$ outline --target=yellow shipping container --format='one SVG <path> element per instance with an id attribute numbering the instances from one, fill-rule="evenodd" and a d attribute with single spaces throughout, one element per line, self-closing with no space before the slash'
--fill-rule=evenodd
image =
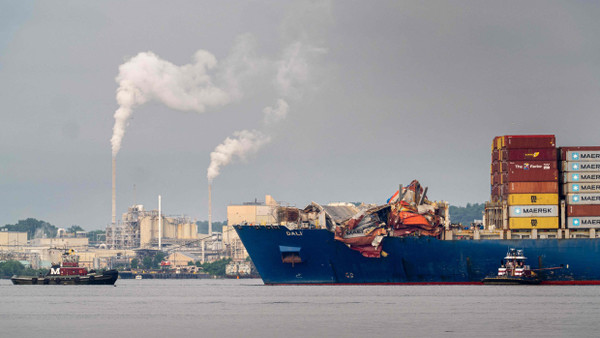
<path id="1" fill-rule="evenodd" d="M 507 199 L 509 205 L 557 205 L 559 201 L 558 194 L 509 194 Z"/>
<path id="2" fill-rule="evenodd" d="M 509 218 L 509 228 L 512 229 L 559 229 L 559 217 L 538 217 L 536 218 Z"/>

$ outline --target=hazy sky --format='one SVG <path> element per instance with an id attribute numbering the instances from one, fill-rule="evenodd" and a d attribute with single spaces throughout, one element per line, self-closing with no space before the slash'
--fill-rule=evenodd
<path id="1" fill-rule="evenodd" d="M 136 202 L 151 210 L 157 208 L 157 195 L 162 195 L 164 213 L 206 220 L 208 215 L 207 174 L 212 152 L 218 149 L 219 171 L 213 182 L 213 220 L 226 220 L 226 205 L 260 199 L 269 194 L 282 203 L 299 207 L 315 202 L 358 201 L 383 204 L 399 185 L 418 179 L 429 188 L 429 199 L 446 200 L 457 206 L 489 199 L 490 144 L 496 134 L 556 134 L 558 145 L 600 145 L 600 38 L 600 4 L 595 2 L 509 1 L 289 1 L 0 1 L 0 226 L 33 216 L 64 228 L 76 224 L 88 230 L 104 228 L 111 221 L 111 142 L 116 110 L 128 105 L 131 115 L 123 123 L 125 129 L 117 159 L 117 215 Z M 116 100 L 119 87 L 135 101 Z"/>

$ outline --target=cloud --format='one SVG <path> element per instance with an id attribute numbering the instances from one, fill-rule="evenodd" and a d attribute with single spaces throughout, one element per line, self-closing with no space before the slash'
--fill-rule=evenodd
<path id="1" fill-rule="evenodd" d="M 277 106 L 274 108 L 270 106 L 263 108 L 264 118 L 264 123 L 267 125 L 271 125 L 282 120 L 286 118 L 288 113 L 289 107 L 288 103 L 282 99 L 277 99 Z"/>

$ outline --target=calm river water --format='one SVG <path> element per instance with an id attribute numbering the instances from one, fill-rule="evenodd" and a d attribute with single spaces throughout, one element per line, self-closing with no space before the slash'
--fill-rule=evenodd
<path id="1" fill-rule="evenodd" d="M 600 287 L 592 286 L 264 286 L 260 280 L 118 280 L 115 286 L 13 286 L 9 280 L 0 280 L 0 337 L 297 337 L 428 337 L 433 336 L 456 337 L 506 336 L 561 337 L 600 337 Z"/>

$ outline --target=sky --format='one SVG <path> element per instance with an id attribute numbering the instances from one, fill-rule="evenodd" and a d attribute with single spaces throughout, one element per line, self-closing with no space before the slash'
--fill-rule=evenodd
<path id="1" fill-rule="evenodd" d="M 489 200 L 490 147 L 494 136 L 512 134 L 555 134 L 559 146 L 600 145 L 600 94 L 600 3 L 581 1 L 373 1 L 18 1 L 0 0 L 0 226 L 33 217 L 63 228 L 78 224 L 87 230 L 104 229 L 111 221 L 111 158 L 115 155 L 117 175 L 117 216 L 136 203 L 148 209 L 158 209 L 158 195 L 162 195 L 162 211 L 169 215 L 185 215 L 198 220 L 208 220 L 208 183 L 212 181 L 213 221 L 225 221 L 227 205 L 265 199 L 267 193 L 282 204 L 302 208 L 310 203 L 351 202 L 384 203 L 399 186 L 417 179 L 428 188 L 428 198 L 462 205 Z"/>

